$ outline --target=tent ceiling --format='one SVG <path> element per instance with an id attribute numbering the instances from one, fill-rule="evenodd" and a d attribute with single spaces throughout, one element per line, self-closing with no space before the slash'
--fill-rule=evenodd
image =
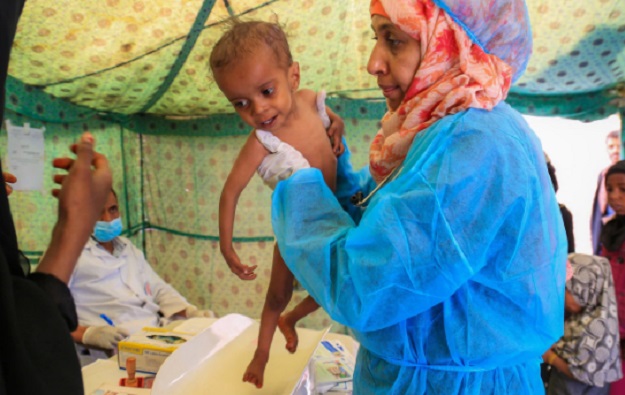
<path id="1" fill-rule="evenodd" d="M 124 114 L 147 113 L 161 115 L 202 116 L 233 111 L 212 81 L 207 61 L 212 46 L 223 30 L 223 21 L 232 13 L 251 19 L 278 20 L 290 36 L 291 49 L 302 70 L 302 86 L 349 98 L 382 98 L 373 80 L 367 73 L 366 64 L 372 44 L 367 0 L 330 1 L 326 0 L 280 1 L 231 0 L 227 2 L 211 0 L 110 0 L 92 1 L 63 0 L 52 2 L 45 0 L 28 0 L 22 15 L 12 53 L 9 74 L 26 84 L 36 86 L 52 96 L 100 111 Z M 625 0 L 528 0 L 534 39 L 534 52 L 526 73 L 513 88 L 514 94 L 544 96 L 601 92 L 615 96 L 616 88 L 625 85 Z"/>

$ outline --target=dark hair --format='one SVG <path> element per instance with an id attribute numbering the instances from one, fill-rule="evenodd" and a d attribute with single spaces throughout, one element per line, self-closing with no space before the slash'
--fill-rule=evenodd
<path id="1" fill-rule="evenodd" d="M 547 162 L 547 166 L 548 172 L 555 192 L 559 191 L 558 190 L 558 183 L 556 175 L 556 171 L 555 167 L 550 163 L 552 162 Z"/>
<path id="2" fill-rule="evenodd" d="M 292 66 L 293 60 L 286 35 L 281 26 L 275 23 L 260 21 L 240 21 L 236 17 L 228 21 L 230 27 L 216 43 L 211 52 L 209 60 L 209 64 L 212 71 L 223 68 L 232 62 L 244 55 L 248 55 L 254 53 L 260 46 L 265 45 L 271 49 L 275 55 L 279 63 L 286 67 Z"/>
<path id="3" fill-rule="evenodd" d="M 618 173 L 625 174 L 625 160 L 621 160 L 616 163 L 610 167 L 608 169 L 605 176 L 605 180 L 607 183 L 607 180 L 610 175 Z"/>
<path id="4" fill-rule="evenodd" d="M 558 183 L 556 175 L 556 170 L 554 166 L 552 164 L 549 157 L 546 153 L 543 152 L 547 167 L 548 173 L 550 177 L 552 185 L 553 185 L 554 191 L 558 192 Z"/>

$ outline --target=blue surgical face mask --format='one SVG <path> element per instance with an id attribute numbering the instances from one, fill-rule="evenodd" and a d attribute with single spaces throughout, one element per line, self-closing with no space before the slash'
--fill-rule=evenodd
<path id="1" fill-rule="evenodd" d="M 102 242 L 108 242 L 112 240 L 116 237 L 120 235 L 122 231 L 122 225 L 121 218 L 118 218 L 110 222 L 104 221 L 97 221 L 94 230 L 94 236 L 97 241 Z"/>

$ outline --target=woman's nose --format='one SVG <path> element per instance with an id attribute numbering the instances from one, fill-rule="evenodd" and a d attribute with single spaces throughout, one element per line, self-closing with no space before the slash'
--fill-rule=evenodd
<path id="1" fill-rule="evenodd" d="M 379 47 L 377 42 L 373 49 L 370 56 L 367 66 L 367 70 L 371 75 L 376 76 L 382 75 L 386 74 L 387 70 L 387 65 L 384 56 L 383 51 Z"/>

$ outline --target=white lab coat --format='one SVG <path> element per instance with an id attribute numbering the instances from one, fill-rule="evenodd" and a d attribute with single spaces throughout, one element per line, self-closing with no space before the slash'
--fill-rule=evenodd
<path id="1" fill-rule="evenodd" d="M 127 238 L 119 237 L 114 241 L 124 245 L 116 258 L 91 238 L 82 252 L 69 283 L 69 287 L 75 300 L 79 324 L 85 326 L 95 326 L 108 325 L 100 314 L 104 314 L 111 319 L 115 326 L 127 329 L 131 334 L 146 326 L 159 326 L 159 310 L 166 319 L 190 306 L 187 300 L 155 273 L 140 250 L 135 247 Z"/>

